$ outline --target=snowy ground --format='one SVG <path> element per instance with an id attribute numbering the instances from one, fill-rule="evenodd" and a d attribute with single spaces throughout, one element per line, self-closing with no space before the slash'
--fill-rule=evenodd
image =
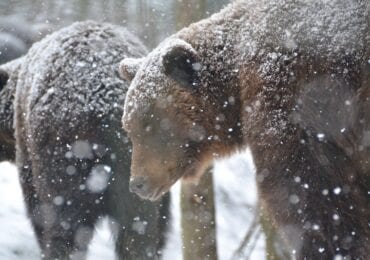
<path id="1" fill-rule="evenodd" d="M 230 159 L 217 162 L 215 167 L 216 209 L 218 252 L 220 260 L 231 259 L 233 253 L 239 245 L 247 230 L 252 219 L 253 211 L 250 206 L 255 204 L 256 198 L 256 191 L 250 154 L 246 153 L 234 156 Z M 30 223 L 26 217 L 22 196 L 15 167 L 8 163 L 0 163 L 0 224 L 1 228 L 0 237 L 0 259 L 7 260 L 33 260 L 40 259 L 40 253 Z M 164 260 L 181 260 L 181 247 L 179 201 L 179 185 L 175 185 L 172 191 L 173 195 L 172 207 L 173 221 L 172 229 L 169 235 L 168 243 L 164 251 Z M 88 255 L 88 260 L 114 259 L 113 244 L 107 221 L 105 219 L 96 230 Z M 250 259 L 264 259 L 263 250 L 264 246 L 263 237 L 261 235 Z"/>

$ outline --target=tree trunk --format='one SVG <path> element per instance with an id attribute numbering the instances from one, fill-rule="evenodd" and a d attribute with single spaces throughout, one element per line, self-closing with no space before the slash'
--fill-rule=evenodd
<path id="1" fill-rule="evenodd" d="M 207 11 L 207 1 L 205 0 L 179 0 L 175 3 L 176 25 L 176 29 L 178 30 L 194 22 L 196 22 L 207 16 L 206 9 Z M 191 10 L 190 12 L 186 10 Z"/>
<path id="2" fill-rule="evenodd" d="M 206 259 L 213 260 L 217 259 L 215 216 L 214 196 L 213 185 L 212 171 L 208 170 L 203 176 L 198 185 L 182 183 L 181 192 L 181 221 L 182 229 L 183 251 L 183 260 L 189 260 Z M 175 2 L 176 25 L 176 29 L 180 29 L 206 16 L 206 12 L 207 0 L 180 0 Z"/>
<path id="3" fill-rule="evenodd" d="M 270 220 L 267 215 L 266 210 L 261 207 L 260 210 L 260 224 L 265 235 L 265 248 L 266 260 L 274 260 L 289 259 L 290 257 L 285 244 Z"/>
<path id="4" fill-rule="evenodd" d="M 217 260 L 216 234 L 215 217 L 215 210 L 213 184 L 212 170 L 208 170 L 201 179 L 198 185 L 182 183 L 181 190 L 181 221 L 182 229 L 183 251 L 183 260 L 189 260 L 202 259 Z"/>

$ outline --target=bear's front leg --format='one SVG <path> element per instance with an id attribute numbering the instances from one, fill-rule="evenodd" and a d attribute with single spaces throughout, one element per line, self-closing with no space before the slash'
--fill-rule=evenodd
<path id="1" fill-rule="evenodd" d="M 329 140 L 322 140 L 316 136 L 311 136 L 303 131 L 292 137 L 289 150 L 282 143 L 279 150 L 283 152 L 279 156 L 266 158 L 267 152 L 259 151 L 254 153 L 257 170 L 257 179 L 259 192 L 262 200 L 262 205 L 269 214 L 277 229 L 289 244 L 293 259 L 338 259 L 348 259 L 339 257 L 350 257 L 350 259 L 366 259 L 370 250 L 370 235 L 368 223 L 370 216 L 368 206 L 368 199 L 363 174 L 361 174 L 355 162 L 350 158 L 334 143 Z"/>

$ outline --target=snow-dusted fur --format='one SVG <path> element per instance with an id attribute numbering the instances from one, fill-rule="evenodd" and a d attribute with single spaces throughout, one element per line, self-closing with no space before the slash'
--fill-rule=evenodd
<path id="1" fill-rule="evenodd" d="M 121 75 L 128 79 L 133 78 L 126 100 L 123 119 L 123 125 L 133 142 L 132 185 L 136 185 L 135 191 L 144 198 L 157 199 L 180 177 L 197 178 L 214 158 L 226 156 L 241 148 L 250 147 L 256 167 L 259 197 L 272 222 L 288 242 L 293 259 L 366 259 L 370 253 L 370 205 L 369 201 L 370 120 L 368 113 L 370 106 L 370 18 L 369 1 L 325 0 L 299 1 L 283 0 L 248 0 L 237 1 L 211 17 L 189 26 L 164 41 L 138 64 L 131 59 L 121 62 Z"/>
<path id="2" fill-rule="evenodd" d="M 14 98 L 17 79 L 21 61 L 22 61 L 22 58 L 16 60 L 1 66 L 0 70 L 0 74 L 4 75 L 0 78 L 0 161 L 6 161 L 4 160 L 14 161 L 15 157 L 15 144 L 13 123 L 14 111 Z"/>
<path id="3" fill-rule="evenodd" d="M 128 84 L 119 78 L 117 72 L 119 60 L 126 57 L 140 57 L 146 54 L 146 49 L 136 37 L 123 28 L 107 24 L 99 24 L 92 22 L 80 22 L 58 31 L 32 46 L 26 57 L 1 67 L 11 76 L 1 93 L 0 112 L 0 142 L 4 141 L 3 134 L 14 143 L 13 134 L 16 141 L 16 162 L 20 175 L 20 179 L 29 215 L 31 219 L 45 259 L 84 259 L 96 222 L 100 216 L 108 215 L 116 221 L 115 230 L 117 236 L 116 249 L 119 259 L 147 259 L 156 258 L 157 252 L 163 241 L 163 234 L 167 215 L 168 197 L 161 203 L 149 203 L 141 200 L 135 195 L 129 192 L 128 183 L 130 172 L 130 145 L 125 134 L 121 129 L 122 107 Z M 15 109 L 14 124 L 15 132 L 12 127 L 13 113 Z M 15 90 L 14 109 L 13 98 Z"/>

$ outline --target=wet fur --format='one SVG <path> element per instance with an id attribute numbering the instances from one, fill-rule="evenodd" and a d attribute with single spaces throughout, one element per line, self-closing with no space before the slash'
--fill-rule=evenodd
<path id="1" fill-rule="evenodd" d="M 148 55 L 133 80 L 127 95 L 123 121 L 125 129 L 133 133 L 133 176 L 142 175 L 155 178 L 157 183 L 170 185 L 185 173 L 185 167 L 179 167 L 177 172 L 168 177 L 170 171 L 162 160 L 169 154 L 180 164 L 187 158 L 207 165 L 214 158 L 224 157 L 241 149 L 250 148 L 256 165 L 258 192 L 262 205 L 277 229 L 287 241 L 292 259 L 333 259 L 336 255 L 353 259 L 366 259 L 370 253 L 370 202 L 369 197 L 370 119 L 368 115 L 370 101 L 369 26 L 369 4 L 362 1 L 351 2 L 338 0 L 331 6 L 324 1 L 251 1 L 237 1 L 216 15 L 185 28 L 167 39 Z M 161 138 L 157 134 L 144 138 L 139 116 L 143 110 L 151 116 L 153 125 L 164 118 L 170 119 L 172 137 L 165 141 L 180 144 L 183 150 L 175 148 L 160 154 L 147 152 L 152 162 L 163 169 L 161 174 L 136 170 L 136 165 L 147 168 L 136 156 L 144 150 L 151 151 L 151 143 L 156 142 Z M 200 84 L 188 89 L 176 74 L 166 74 L 166 67 L 185 68 L 178 60 L 172 59 L 170 65 L 162 64 L 163 59 L 177 47 L 189 52 L 189 60 L 193 59 L 194 52 L 202 66 L 199 76 Z M 189 134 L 195 124 L 201 127 L 207 138 L 189 143 Z M 297 45 L 286 45 L 286 29 L 295 30 Z M 164 108 L 155 102 L 172 98 L 172 102 Z M 316 32 L 311 24 L 318 19 L 324 21 Z M 318 14 L 322 16 L 302 16 L 301 10 L 305 10 L 307 14 Z M 349 13 L 353 15 L 350 20 L 342 18 Z"/>
<path id="2" fill-rule="evenodd" d="M 107 24 L 99 24 L 92 22 L 83 22 L 74 24 L 51 35 L 33 46 L 28 54 L 18 62 L 17 66 L 4 65 L 4 69 L 11 75 L 10 80 L 1 93 L 1 105 L 2 111 L 0 119 L 8 127 L 0 129 L 0 139 L 2 147 L 8 146 L 13 151 L 16 142 L 16 162 L 29 217 L 30 216 L 44 259 L 84 259 L 95 225 L 102 216 L 110 216 L 113 222 L 116 242 L 115 248 L 119 259 L 156 259 L 158 250 L 162 248 L 169 214 L 168 210 L 169 200 L 168 196 L 160 202 L 154 203 L 143 201 L 129 191 L 128 184 L 130 169 L 130 144 L 121 128 L 120 120 L 115 120 L 122 115 L 122 97 L 127 89 L 127 83 L 118 78 L 116 68 L 121 58 L 127 56 L 139 57 L 145 54 L 145 49 L 137 39 L 123 28 Z M 112 170 L 107 189 L 97 192 L 89 191 L 87 183 L 92 171 L 101 165 L 108 165 Z M 77 140 L 89 144 L 90 154 L 82 158 L 72 155 L 73 145 Z M 1 150 L 5 157 L 0 159 L 14 159 L 13 153 Z M 75 167 L 75 174 L 68 174 L 66 170 L 70 166 Z M 134 225 L 144 226 L 145 233 L 140 233 Z M 83 62 L 87 66 L 83 68 L 77 67 Z M 113 53 L 103 52 L 102 46 Z M 15 129 L 12 128 L 13 112 Z M 55 198 L 63 198 L 57 202 Z M 92 67 L 93 62 L 97 68 Z"/>

